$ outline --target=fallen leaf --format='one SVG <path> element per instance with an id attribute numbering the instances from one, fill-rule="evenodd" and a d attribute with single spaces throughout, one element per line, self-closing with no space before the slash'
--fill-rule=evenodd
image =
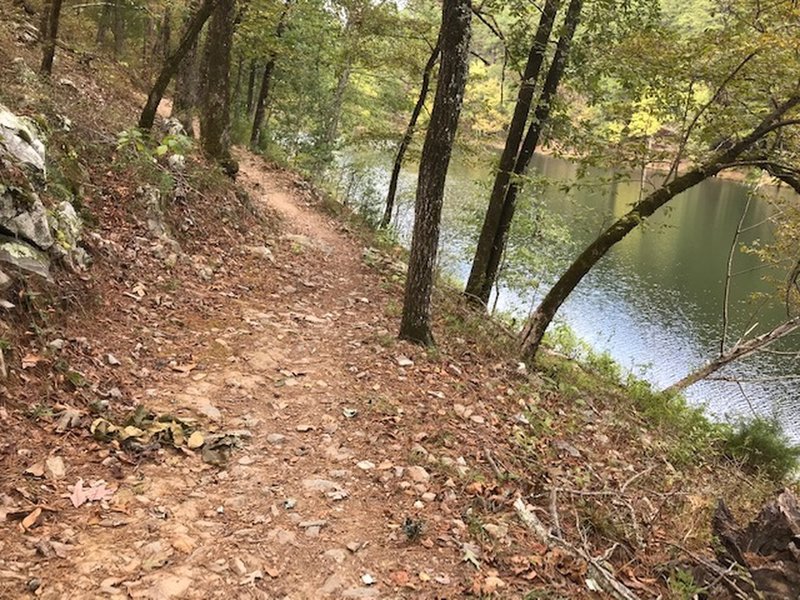
<path id="1" fill-rule="evenodd" d="M 26 354 L 22 359 L 22 369 L 34 368 L 44 359 L 40 356 L 35 354 Z"/>
<path id="2" fill-rule="evenodd" d="M 28 530 L 32 528 L 36 523 L 42 512 L 42 508 L 37 507 L 22 520 L 21 524 L 24 530 Z"/>
<path id="3" fill-rule="evenodd" d="M 200 447 L 204 444 L 205 439 L 202 433 L 198 431 L 194 431 L 190 436 L 187 441 L 187 447 L 190 449 L 196 449 Z"/>
<path id="4" fill-rule="evenodd" d="M 24 473 L 30 475 L 34 477 L 44 477 L 44 463 L 40 461 L 32 465 L 25 470 Z"/>
<path id="5" fill-rule="evenodd" d="M 93 482 L 88 489 L 83 487 L 83 479 L 80 477 L 74 486 L 70 486 L 71 494 L 68 496 L 75 508 L 77 508 L 87 502 L 99 501 L 107 499 L 111 497 L 115 490 L 107 488 L 105 482 L 101 480 Z"/>

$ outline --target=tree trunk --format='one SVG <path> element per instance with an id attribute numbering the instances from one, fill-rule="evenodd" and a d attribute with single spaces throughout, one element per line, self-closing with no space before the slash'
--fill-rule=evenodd
<path id="1" fill-rule="evenodd" d="M 527 322 L 522 334 L 522 355 L 527 360 L 531 360 L 537 352 L 544 334 L 559 308 L 583 278 L 606 253 L 612 247 L 643 221 L 682 192 L 715 175 L 775 128 L 781 117 L 800 103 L 800 96 L 794 96 L 779 106 L 746 136 L 729 148 L 717 154 L 704 164 L 671 181 L 635 204 L 631 210 L 621 217 L 598 236 L 575 260 L 550 290 Z"/>
<path id="2" fill-rule="evenodd" d="M 193 118 L 198 94 L 197 51 L 200 34 L 198 33 L 183 58 L 179 63 L 175 76 L 175 85 L 171 116 L 178 119 L 189 137 L 194 137 L 194 127 Z M 187 12 L 183 20 L 182 30 L 183 34 L 188 30 L 194 16 L 198 11 L 200 0 L 190 0 L 187 8 Z"/>
<path id="3" fill-rule="evenodd" d="M 443 0 L 442 21 L 439 38 L 441 43 L 441 63 L 434 103 L 420 161 L 415 208 L 415 218 L 406 283 L 400 337 L 417 343 L 433 344 L 430 322 L 430 306 L 438 244 L 445 182 L 460 114 L 467 77 L 471 13 L 471 0 Z"/>
<path id="4" fill-rule="evenodd" d="M 43 54 L 40 70 L 41 74 L 47 76 L 51 74 L 54 59 L 62 4 L 62 0 L 50 0 L 48 9 L 45 12 L 47 16 L 45 31 L 46 35 L 43 38 L 44 43 Z"/>
<path id="5" fill-rule="evenodd" d="M 544 59 L 553 26 L 561 0 L 547 0 L 544 7 L 528 57 L 503 152 L 493 186 L 488 206 L 465 291 L 465 295 L 472 300 L 479 301 L 485 306 L 488 301 L 488 295 L 483 291 L 487 288 L 491 290 L 491 282 L 487 286 L 485 280 L 490 253 L 494 243 L 506 193 L 519 150 L 532 103 L 532 99 Z"/>
<path id="6" fill-rule="evenodd" d="M 700 368 L 690 373 L 682 379 L 662 391 L 666 394 L 673 395 L 706 378 L 728 364 L 757 352 L 800 328 L 800 317 L 795 317 L 778 325 L 768 332 L 754 338 L 737 343 L 730 349 Z"/>
<path id="7" fill-rule="evenodd" d="M 236 75 L 236 80 L 232 94 L 232 99 L 231 101 L 235 111 L 235 108 L 238 104 L 241 93 L 241 88 L 243 75 L 244 63 L 244 58 L 243 53 L 240 52 L 238 57 Z"/>
<path id="8" fill-rule="evenodd" d="M 440 53 L 440 47 L 437 39 L 437 44 L 432 51 L 424 68 L 422 82 L 419 94 L 408 124 L 398 149 L 390 180 L 384 213 L 379 228 L 386 228 L 390 225 L 395 200 L 399 177 L 405 153 L 411 142 L 418 118 L 422 111 L 427 97 L 432 73 Z"/>
<path id="9" fill-rule="evenodd" d="M 521 183 L 519 178 L 525 175 L 538 144 L 542 131 L 549 119 L 550 111 L 568 60 L 572 40 L 580 19 L 583 0 L 572 0 L 568 8 L 563 31 L 559 39 L 554 57 L 547 76 L 531 123 L 522 144 L 514 169 L 515 179 L 509 183 L 486 268 L 483 286 L 480 291 L 480 298 L 483 303 L 487 302 L 498 272 L 499 265 L 504 251 L 516 207 L 516 202 Z"/>
<path id="10" fill-rule="evenodd" d="M 338 136 L 338 129 L 343 107 L 344 97 L 352 70 L 352 58 L 348 56 L 342 70 L 339 75 L 331 106 L 328 124 L 323 142 L 323 146 L 326 152 L 332 151 L 336 143 Z"/>
<path id="11" fill-rule="evenodd" d="M 254 102 L 255 86 L 257 71 L 257 67 L 255 59 L 253 59 L 250 64 L 249 70 L 248 87 L 246 106 L 247 114 L 252 115 Z"/>
<path id="12" fill-rule="evenodd" d="M 114 39 L 114 44 L 113 48 L 115 58 L 118 58 L 122 53 L 124 45 L 124 33 L 125 25 L 123 7 L 123 0 L 116 0 L 113 7 L 112 17 L 112 31 Z"/>
<path id="13" fill-rule="evenodd" d="M 201 145 L 207 156 L 216 160 L 229 175 L 233 175 L 239 170 L 230 153 L 230 71 L 231 53 L 236 16 L 236 0 L 219 0 L 219 4 L 211 19 L 203 55 L 204 73 L 206 79 L 201 112 Z"/>
<path id="14" fill-rule="evenodd" d="M 152 128 L 158 106 L 172 78 L 177 71 L 182 61 L 194 44 L 203 26 L 213 11 L 219 4 L 219 0 L 204 0 L 199 8 L 193 15 L 187 25 L 178 46 L 165 63 L 149 95 L 145 106 L 141 114 L 138 125 L 140 128 L 148 130 Z"/>
<path id="15" fill-rule="evenodd" d="M 274 70 L 277 56 L 277 52 L 273 51 L 270 56 L 264 68 L 261 84 L 258 96 L 256 101 L 250 140 L 250 146 L 254 151 L 258 145 L 264 120 L 266 105 L 270 90 L 272 77 Z M 291 5 L 291 0 L 286 0 L 283 11 L 278 22 L 275 33 L 275 38 L 280 39 L 284 32 L 289 9 Z"/>
<path id="16" fill-rule="evenodd" d="M 103 5 L 102 11 L 98 20 L 98 26 L 95 40 L 96 46 L 104 46 L 106 35 L 111 18 L 112 5 L 107 0 Z"/>

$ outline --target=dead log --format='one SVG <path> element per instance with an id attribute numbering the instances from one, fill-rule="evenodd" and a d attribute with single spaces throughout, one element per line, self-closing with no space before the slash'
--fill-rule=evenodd
<path id="1" fill-rule="evenodd" d="M 719 543 L 715 549 L 718 562 L 729 569 L 729 578 L 736 588 L 743 590 L 755 597 L 762 597 L 768 600 L 798 600 L 800 596 L 800 509 L 797 498 L 789 489 L 780 492 L 776 498 L 765 505 L 753 521 L 744 528 L 740 527 L 723 501 L 719 502 L 712 521 L 712 530 Z M 708 579 L 718 579 L 718 574 L 708 571 Z"/>

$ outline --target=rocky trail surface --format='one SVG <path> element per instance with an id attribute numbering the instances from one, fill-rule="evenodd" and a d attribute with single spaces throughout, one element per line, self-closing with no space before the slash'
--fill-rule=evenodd
<path id="1" fill-rule="evenodd" d="M 437 441 L 447 452 L 435 457 L 425 448 L 437 432 L 430 419 L 448 414 L 454 391 L 469 378 L 459 365 L 429 365 L 424 351 L 400 344 L 380 345 L 377 340 L 392 338 L 396 324 L 387 314 L 388 295 L 374 267 L 365 263 L 362 246 L 339 222 L 308 205 L 285 174 L 266 170 L 259 159 L 243 155 L 241 181 L 260 208 L 277 213 L 282 223 L 281 238 L 258 258 L 261 268 L 237 275 L 242 294 L 230 294 L 213 309 L 227 314 L 219 328 L 203 318 L 187 324 L 180 338 L 193 363 L 135 392 L 154 411 L 198 417 L 209 431 L 229 434 L 229 456 L 223 468 L 201 461 L 199 453 L 159 450 L 156 460 L 122 463 L 102 444 L 67 460 L 72 482 L 74 472 L 105 479 L 113 494 L 98 501 L 72 507 L 64 473 L 49 473 L 59 448 L 50 448 L 43 487 L 62 496 L 31 521 L 11 522 L 0 575 L 0 596 L 10 598 L 32 594 L 44 598 L 348 598 L 455 597 L 468 583 L 480 550 L 467 544 L 466 526 L 451 503 L 456 497 L 454 478 L 468 470 L 458 444 L 444 436 Z M 249 276 L 269 282 L 267 294 L 248 293 Z M 463 421 L 478 430 L 486 420 L 469 409 Z M 436 475 L 430 464 L 442 467 Z"/>

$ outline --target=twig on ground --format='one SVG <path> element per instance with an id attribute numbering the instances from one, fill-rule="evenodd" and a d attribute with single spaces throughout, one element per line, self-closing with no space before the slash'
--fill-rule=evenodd
<path id="1" fill-rule="evenodd" d="M 606 567 L 584 550 L 575 547 L 560 538 L 553 536 L 535 514 L 529 509 L 521 498 L 517 498 L 513 505 L 518 517 L 526 527 L 532 531 L 542 543 L 557 546 L 566 551 L 581 558 L 587 562 L 589 575 L 608 593 L 618 600 L 640 600 L 634 593 L 618 580 L 614 576 Z"/>

